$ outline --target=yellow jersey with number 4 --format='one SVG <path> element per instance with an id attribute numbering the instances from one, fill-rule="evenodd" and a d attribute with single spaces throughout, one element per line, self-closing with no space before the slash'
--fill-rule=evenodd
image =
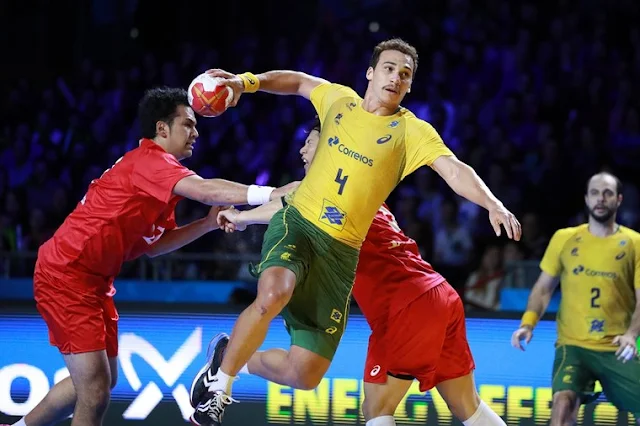
<path id="1" fill-rule="evenodd" d="M 417 118 L 409 110 L 401 108 L 392 116 L 377 116 L 366 111 L 361 107 L 362 99 L 352 89 L 338 84 L 323 83 L 311 91 L 311 100 L 318 114 L 322 127 L 314 159 L 305 177 L 291 198 L 291 204 L 308 220 L 334 238 L 352 247 L 359 248 L 364 240 L 375 214 L 391 192 L 402 179 L 423 165 L 431 166 L 438 157 L 445 155 L 453 155 L 431 125 Z"/>
<path id="2" fill-rule="evenodd" d="M 561 279 L 561 298 L 560 307 L 557 317 L 558 345 L 573 345 L 593 350 L 614 351 L 618 348 L 612 345 L 612 339 L 617 335 L 624 334 L 629 326 L 635 307 L 635 289 L 640 288 L 640 234 L 628 228 L 622 226 L 613 234 L 607 237 L 596 237 L 588 231 L 588 224 L 558 230 L 551 239 L 540 265 L 543 272 Z"/>

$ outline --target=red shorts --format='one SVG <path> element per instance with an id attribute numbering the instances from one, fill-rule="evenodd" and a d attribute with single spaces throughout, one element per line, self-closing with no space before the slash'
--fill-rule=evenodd
<path id="1" fill-rule="evenodd" d="M 42 270 L 37 263 L 33 278 L 34 284 L 34 294 L 38 310 L 48 326 L 50 343 L 58 348 L 62 354 L 73 354 L 105 350 L 108 357 L 116 357 L 118 353 L 118 314 L 112 297 L 105 294 L 98 294 L 83 290 L 81 285 L 76 280 L 55 276 Z"/>
<path id="2" fill-rule="evenodd" d="M 467 341 L 464 310 L 463 304 L 458 294 L 447 282 L 443 282 L 413 301 L 402 310 L 390 318 L 383 318 L 373 323 L 364 373 L 364 381 L 370 383 L 386 383 L 387 375 L 408 380 L 417 379 L 420 384 L 420 391 L 424 392 L 444 381 L 464 376 L 473 371 L 475 364 Z"/>

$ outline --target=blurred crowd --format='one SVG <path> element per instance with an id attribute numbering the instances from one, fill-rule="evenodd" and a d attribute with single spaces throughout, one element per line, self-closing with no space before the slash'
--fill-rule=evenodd
<path id="1" fill-rule="evenodd" d="M 637 98 L 640 70 L 640 4 L 635 0 L 549 2 L 494 0 L 477 3 L 467 0 L 421 2 L 397 1 L 309 3 L 311 19 L 294 19 L 295 35 L 246 23 L 230 41 L 176 38 L 174 44 L 147 49 L 144 26 L 120 42 L 128 53 L 117 60 L 102 61 L 99 55 L 82 54 L 66 71 L 38 79 L 16 78 L 3 86 L 0 132 L 0 252 L 35 252 L 82 197 L 88 185 L 124 153 L 138 145 L 137 104 L 145 89 L 159 85 L 187 87 L 192 78 L 208 68 L 220 67 L 232 72 L 296 69 L 349 85 L 363 95 L 367 84 L 364 75 L 373 46 L 380 40 L 399 35 L 417 47 L 421 58 L 413 86 L 403 105 L 433 124 L 458 157 L 471 165 L 506 206 L 517 214 L 523 225 L 523 240 L 516 244 L 495 236 L 482 209 L 454 195 L 431 170 L 423 168 L 401 184 L 388 201 L 404 231 L 418 241 L 425 258 L 442 271 L 460 290 L 466 287 L 468 304 L 484 309 L 499 309 L 497 292 L 504 284 L 506 267 L 514 261 L 539 260 L 554 230 L 586 221 L 582 198 L 587 177 L 601 170 L 610 170 L 624 181 L 624 200 L 618 221 L 638 229 L 640 201 L 635 163 L 640 157 L 640 103 Z M 243 96 L 239 106 L 214 119 L 198 119 L 199 138 L 192 158 L 183 163 L 204 177 L 220 177 L 245 183 L 280 185 L 303 176 L 298 152 L 314 110 L 305 99 L 258 94 Z M 263 226 L 239 235 L 210 234 L 186 248 L 184 252 L 222 255 L 259 253 Z M 192 261 L 173 264 L 171 278 L 246 279 L 246 261 Z M 205 215 L 208 208 L 189 202 L 179 204 L 179 224 Z M 123 274 L 136 277 L 137 269 L 127 265 Z"/>

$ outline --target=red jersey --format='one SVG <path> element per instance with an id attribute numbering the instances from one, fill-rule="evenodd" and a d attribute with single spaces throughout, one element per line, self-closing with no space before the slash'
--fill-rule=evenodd
<path id="1" fill-rule="evenodd" d="M 430 289 L 444 282 L 445 278 L 435 271 L 429 263 L 422 259 L 416 242 L 403 233 L 387 205 L 383 204 L 375 216 L 361 249 L 353 292 L 354 297 L 359 306 L 369 323 L 382 316 L 392 315 L 403 309 L 411 302 L 422 295 Z"/>
<path id="2" fill-rule="evenodd" d="M 38 261 L 43 269 L 57 276 L 80 278 L 84 286 L 110 292 L 113 280 L 120 270 L 123 263 L 141 255 L 168 230 L 176 228 L 174 208 L 182 198 L 173 194 L 173 188 L 178 181 L 195 173 L 180 164 L 177 159 L 151 140 L 142 139 L 138 148 L 128 152 L 99 178 L 92 181 L 86 194 L 52 237 L 39 248 Z"/>

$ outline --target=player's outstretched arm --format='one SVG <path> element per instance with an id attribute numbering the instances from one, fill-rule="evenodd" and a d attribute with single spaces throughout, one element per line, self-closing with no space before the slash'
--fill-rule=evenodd
<path id="1" fill-rule="evenodd" d="M 282 95 L 298 95 L 310 100 L 311 91 L 320 84 L 328 82 L 325 80 L 302 72 L 282 70 L 276 70 L 256 75 L 259 81 L 259 90 L 270 93 Z"/>
<path id="2" fill-rule="evenodd" d="M 165 232 L 160 239 L 152 244 L 146 254 L 150 257 L 155 257 L 169 253 L 179 249 L 192 242 L 209 232 L 219 228 L 217 220 L 218 214 L 222 208 L 219 206 L 213 206 L 206 217 L 194 221 L 188 224 Z"/>
<path id="3" fill-rule="evenodd" d="M 174 194 L 209 205 L 241 205 L 246 204 L 255 205 L 259 205 L 267 203 L 272 199 L 280 198 L 295 189 L 294 183 L 289 184 L 279 188 L 275 188 L 267 186 L 250 185 L 246 185 L 222 179 L 205 179 L 196 175 L 191 175 L 180 180 L 175 186 L 173 190 Z"/>
<path id="4" fill-rule="evenodd" d="M 439 157 L 433 162 L 432 167 L 457 194 L 488 210 L 489 212 L 489 218 L 497 236 L 501 235 L 501 225 L 504 227 L 508 237 L 515 240 L 519 240 L 521 235 L 521 225 L 515 216 L 508 210 L 504 206 L 494 195 L 482 180 L 472 168 L 452 155 L 444 155 Z"/>
<path id="5" fill-rule="evenodd" d="M 248 225 L 259 224 L 268 224 L 273 216 L 283 207 L 283 203 L 280 197 L 268 203 L 250 210 L 240 211 L 234 209 L 224 210 L 219 213 L 217 219 L 218 224 L 225 232 L 244 231 Z"/>
<path id="6" fill-rule="evenodd" d="M 559 278 L 542 271 L 529 296 L 528 300 L 527 309 L 522 318 L 520 327 L 513 334 L 511 344 L 516 348 L 523 350 L 522 339 L 528 344 L 532 337 L 532 332 L 540 318 L 543 316 L 550 302 L 552 296 L 559 283 Z"/>
<path id="7" fill-rule="evenodd" d="M 320 84 L 328 81 L 302 72 L 286 70 L 275 70 L 255 75 L 251 73 L 245 73 L 237 75 L 218 69 L 213 69 L 206 72 L 213 77 L 223 78 L 222 83 L 232 88 L 234 94 L 234 98 L 230 105 L 235 107 L 241 94 L 246 92 L 250 94 L 259 90 L 270 93 L 282 95 L 298 95 L 310 100 L 311 91 Z"/>

